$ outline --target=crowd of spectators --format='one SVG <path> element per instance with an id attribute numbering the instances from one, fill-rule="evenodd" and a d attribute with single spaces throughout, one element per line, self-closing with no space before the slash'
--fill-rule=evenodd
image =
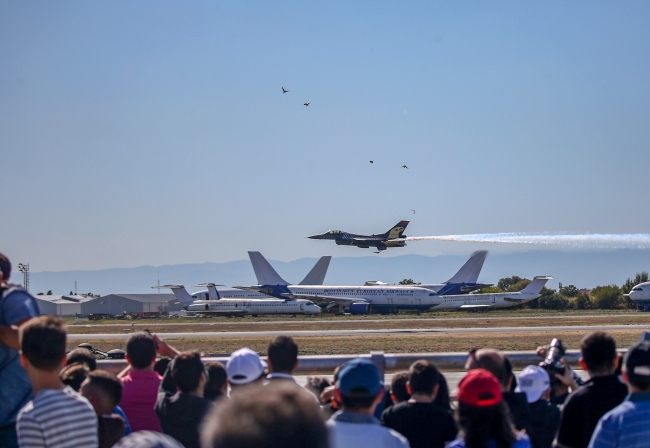
<path id="1" fill-rule="evenodd" d="M 369 359 L 358 358 L 335 368 L 333 382 L 326 377 L 310 377 L 302 388 L 292 375 L 298 364 L 298 346 L 291 337 L 279 336 L 269 343 L 266 360 L 254 351 L 244 347 L 232 353 L 225 366 L 217 362 L 204 363 L 199 352 L 180 352 L 150 332 L 132 333 L 126 345 L 127 368 L 117 375 L 101 369 L 90 350 L 76 349 L 66 354 L 67 336 L 64 323 L 57 317 L 40 316 L 36 300 L 22 288 L 8 283 L 11 267 L 9 260 L 0 253 L 0 447 L 123 448 L 136 447 L 237 448 L 294 447 L 321 448 L 376 447 L 491 448 L 577 448 L 650 447 L 650 342 L 642 341 L 629 348 L 623 360 L 610 333 L 592 332 L 582 339 L 580 365 L 590 378 L 584 384 L 565 361 L 562 373 L 531 364 L 516 375 L 506 354 L 493 349 L 470 350 L 465 367 L 466 372 L 452 398 L 445 375 L 426 359 L 414 362 L 407 371 L 395 373 L 387 385 L 380 371 Z"/>

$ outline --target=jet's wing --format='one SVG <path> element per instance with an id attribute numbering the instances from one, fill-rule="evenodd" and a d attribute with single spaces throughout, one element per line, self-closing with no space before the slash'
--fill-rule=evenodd
<path id="1" fill-rule="evenodd" d="M 351 240 L 358 242 L 371 242 L 382 241 L 383 238 L 368 238 L 356 237 Z"/>
<path id="2" fill-rule="evenodd" d="M 215 311 L 209 310 L 206 311 L 202 310 L 190 310 L 190 311 L 203 314 L 207 313 L 208 314 L 225 314 L 230 315 L 235 314 L 239 315 L 248 314 L 248 312 L 247 311 L 239 310 L 213 310 Z"/>
<path id="3" fill-rule="evenodd" d="M 489 308 L 493 305 L 461 305 L 460 308 L 463 309 L 484 309 Z"/>
<path id="4" fill-rule="evenodd" d="M 251 287 L 243 286 L 233 286 L 234 289 L 246 290 L 247 291 L 259 292 L 265 294 L 270 295 L 273 293 L 272 288 L 268 287 L 256 286 L 249 286 Z"/>
<path id="5" fill-rule="evenodd" d="M 342 305 L 349 305 L 355 303 L 368 303 L 365 299 L 359 298 L 353 298 L 336 296 L 316 295 L 306 295 L 291 293 L 285 293 L 281 295 L 294 300 L 301 299 L 310 300 L 314 302 L 326 303 L 333 302 Z"/>

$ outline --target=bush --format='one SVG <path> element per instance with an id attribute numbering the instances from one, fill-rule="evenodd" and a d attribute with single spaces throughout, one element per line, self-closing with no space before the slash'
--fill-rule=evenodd
<path id="1" fill-rule="evenodd" d="M 570 307 L 570 303 L 568 299 L 561 294 L 557 293 L 554 293 L 550 295 L 543 295 L 538 299 L 540 308 L 548 309 L 561 310 L 566 309 Z"/>
<path id="2" fill-rule="evenodd" d="M 509 287 L 516 284 L 524 279 L 517 276 L 512 276 L 514 277 L 500 279 L 497 285 L 500 290 L 503 291 L 507 291 Z"/>
<path id="3" fill-rule="evenodd" d="M 525 279 L 523 279 L 507 287 L 506 292 L 518 292 L 522 290 L 531 283 L 531 280 Z"/>
<path id="4" fill-rule="evenodd" d="M 589 309 L 593 308 L 593 304 L 588 294 L 581 293 L 576 296 L 574 303 L 575 308 L 580 310 Z"/>
<path id="5" fill-rule="evenodd" d="M 575 285 L 567 285 L 569 286 L 562 287 L 559 292 L 561 294 L 566 297 L 576 297 L 581 293 Z"/>
<path id="6" fill-rule="evenodd" d="M 493 286 L 489 286 L 487 287 L 482 288 L 475 293 L 480 294 L 489 294 L 502 293 L 504 292 L 497 287 Z"/>
<path id="7" fill-rule="evenodd" d="M 607 286 L 598 286 L 591 291 L 592 300 L 597 309 L 613 309 L 624 300 L 621 289 L 616 285 L 609 285 Z"/>

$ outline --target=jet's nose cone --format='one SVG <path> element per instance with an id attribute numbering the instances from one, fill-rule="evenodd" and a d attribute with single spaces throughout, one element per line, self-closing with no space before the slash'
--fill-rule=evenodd
<path id="1" fill-rule="evenodd" d="M 307 236 L 307 238 L 312 239 L 321 239 L 319 238 L 323 236 L 320 234 L 315 235 Z"/>

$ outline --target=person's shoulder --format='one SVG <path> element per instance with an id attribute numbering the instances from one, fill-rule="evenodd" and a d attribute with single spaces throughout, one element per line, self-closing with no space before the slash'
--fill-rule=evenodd
<path id="1" fill-rule="evenodd" d="M 89 410 L 94 414 L 94 409 L 86 397 L 75 391 L 69 387 L 66 387 L 63 392 L 69 401 L 76 403 L 79 407 L 83 407 Z"/>
<path id="2" fill-rule="evenodd" d="M 447 444 L 445 448 L 465 448 L 466 446 L 464 441 L 462 438 L 458 438 L 448 444 Z"/>
<path id="3" fill-rule="evenodd" d="M 388 427 L 378 426 L 377 428 L 385 433 L 385 439 L 394 443 L 385 446 L 395 446 L 410 447 L 408 439 L 398 432 Z"/>
<path id="4" fill-rule="evenodd" d="M 17 420 L 20 420 L 23 416 L 27 417 L 34 413 L 34 402 L 35 401 L 31 400 L 23 406 L 19 412 L 17 416 Z"/>

